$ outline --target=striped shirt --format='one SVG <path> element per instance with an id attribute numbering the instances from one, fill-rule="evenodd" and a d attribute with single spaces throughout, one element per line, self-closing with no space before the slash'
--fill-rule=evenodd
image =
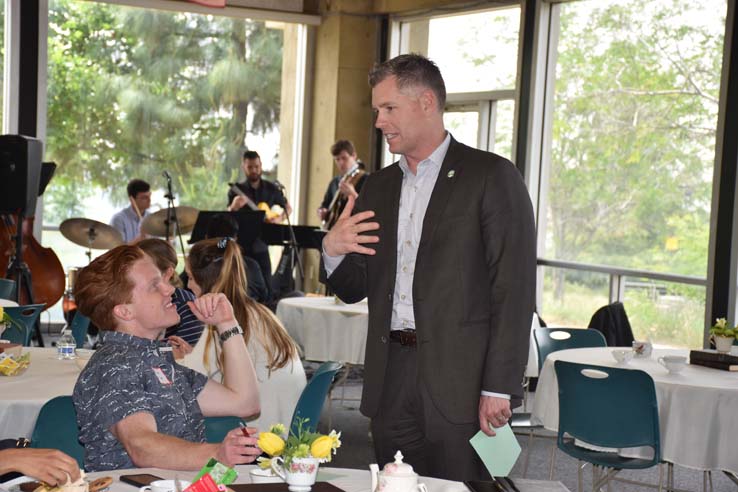
<path id="1" fill-rule="evenodd" d="M 194 347 L 198 341 L 204 329 L 204 324 L 196 318 L 186 303 L 195 299 L 195 295 L 191 291 L 177 287 L 172 295 L 172 300 L 180 317 L 180 323 L 166 329 L 165 337 L 167 338 L 172 335 L 179 336 Z"/>

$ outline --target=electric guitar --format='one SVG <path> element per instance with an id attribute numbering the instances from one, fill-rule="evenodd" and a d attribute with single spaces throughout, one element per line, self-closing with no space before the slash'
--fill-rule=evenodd
<path id="1" fill-rule="evenodd" d="M 247 195 L 243 191 L 236 183 L 228 183 L 231 189 L 236 195 L 244 197 L 246 200 L 246 205 L 253 211 L 265 211 L 265 220 L 271 222 L 281 217 L 282 213 L 272 210 L 266 202 L 261 202 L 257 204 Z"/>
<path id="2" fill-rule="evenodd" d="M 335 225 L 347 200 L 340 192 L 340 184 L 329 206 L 326 218 L 323 222 L 322 225 L 323 230 L 328 231 Z M 357 166 L 342 177 L 339 183 L 343 182 L 347 182 L 354 186 L 357 184 L 360 179 L 366 172 Z"/>

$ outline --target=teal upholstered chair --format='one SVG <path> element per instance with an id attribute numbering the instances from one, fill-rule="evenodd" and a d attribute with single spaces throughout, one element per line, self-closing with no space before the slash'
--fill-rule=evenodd
<path id="1" fill-rule="evenodd" d="M 564 328 L 535 328 L 534 333 L 539 373 L 548 354 L 555 351 L 573 348 L 596 347 L 602 347 L 606 346 L 605 338 L 600 332 L 590 329 Z M 550 438 L 555 436 L 544 434 L 537 434 L 533 432 L 543 430 L 543 426 L 535 424 L 531 421 L 531 414 L 526 412 L 514 412 L 509 423 L 514 432 L 528 434 L 528 444 L 523 466 L 523 478 L 527 475 L 532 444 L 534 437 L 543 437 Z M 553 481 L 556 445 L 552 445 L 549 470 L 549 479 Z"/>
<path id="2" fill-rule="evenodd" d="M 205 427 L 206 441 L 209 443 L 219 443 L 223 441 L 227 433 L 233 429 L 238 427 L 242 421 L 240 418 L 232 416 L 224 416 L 222 417 L 205 417 Z"/>
<path id="3" fill-rule="evenodd" d="M 8 326 L 3 334 L 3 338 L 8 340 L 14 343 L 18 343 L 29 347 L 34 326 L 45 304 L 33 304 L 24 306 L 10 307 L 4 307 L 5 312 L 15 321 L 14 326 Z"/>
<path id="4" fill-rule="evenodd" d="M 49 448 L 61 450 L 78 461 L 80 468 L 84 468 L 84 448 L 78 439 L 79 434 L 77 424 L 76 413 L 71 396 L 58 396 L 45 403 L 40 412 L 33 430 L 31 441 L 31 448 Z"/>
<path id="5" fill-rule="evenodd" d="M 16 284 L 15 280 L 3 278 L 0 278 L 0 298 L 3 299 L 14 300 L 16 295 Z"/>
<path id="6" fill-rule="evenodd" d="M 559 416 L 557 443 L 559 449 L 578 460 L 591 463 L 595 469 L 592 490 L 598 490 L 611 480 L 616 479 L 615 475 L 622 469 L 644 469 L 660 464 L 661 460 L 658 406 L 653 378 L 644 371 L 574 363 L 558 360 L 554 365 L 558 382 Z M 634 458 L 624 457 L 615 452 L 594 450 L 581 444 L 604 448 L 621 448 L 650 447 L 653 451 L 652 458 Z M 582 467 L 578 466 L 579 490 L 582 490 Z M 658 489 L 662 488 L 662 474 L 660 473 Z"/>
<path id="7" fill-rule="evenodd" d="M 534 338 L 536 345 L 538 357 L 538 367 L 540 372 L 547 356 L 551 353 L 556 351 L 577 348 L 600 347 L 606 347 L 607 345 L 605 338 L 599 331 L 592 329 L 566 328 L 536 328 L 534 331 Z"/>
<path id="8" fill-rule="evenodd" d="M 76 343 L 76 348 L 83 348 L 85 342 L 87 338 L 87 333 L 90 322 L 90 319 L 77 311 L 72 321 L 71 327 L 71 331 Z"/>
<path id="9" fill-rule="evenodd" d="M 338 362 L 329 361 L 323 363 L 315 372 L 303 390 L 298 401 L 291 420 L 290 431 L 291 434 L 297 434 L 297 431 L 299 419 L 307 419 L 307 423 L 303 426 L 303 430 L 308 430 L 314 432 L 317 428 L 323 406 L 336 373 L 344 366 Z"/>

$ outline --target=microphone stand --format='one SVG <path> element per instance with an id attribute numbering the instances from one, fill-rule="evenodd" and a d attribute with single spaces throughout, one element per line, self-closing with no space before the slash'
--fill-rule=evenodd
<path id="1" fill-rule="evenodd" d="M 174 196 L 173 194 L 171 177 L 167 173 L 165 176 L 167 180 L 167 193 L 164 198 L 167 198 L 167 218 L 165 219 L 166 235 L 166 240 L 169 241 L 169 232 L 170 224 L 174 224 L 175 228 L 174 234 L 178 236 L 183 259 L 186 257 L 181 231 L 180 229 L 176 212 L 176 208 L 174 205 Z"/>
<path id="2" fill-rule="evenodd" d="M 304 282 L 304 272 L 301 260 L 298 251 L 298 245 L 292 224 L 291 223 L 289 215 L 285 208 L 285 213 L 287 221 L 287 226 L 289 231 L 290 237 L 288 244 L 290 247 L 290 274 L 292 275 L 295 263 L 297 263 L 300 282 L 300 288 L 303 288 Z M 280 183 L 276 182 L 277 187 L 281 190 L 284 196 L 285 187 Z M 286 203 L 286 196 L 285 199 L 285 204 Z"/>

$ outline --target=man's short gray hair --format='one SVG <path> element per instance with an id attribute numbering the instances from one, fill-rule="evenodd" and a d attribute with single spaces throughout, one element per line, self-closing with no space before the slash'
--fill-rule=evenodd
<path id="1" fill-rule="evenodd" d="M 446 99 L 446 91 L 445 84 L 438 67 L 434 62 L 419 54 L 412 53 L 401 55 L 381 63 L 375 64 L 369 75 L 369 84 L 373 88 L 388 77 L 392 76 L 396 78 L 398 88 L 403 89 L 414 87 L 423 87 L 432 90 L 436 97 L 439 111 L 443 111 Z"/>

